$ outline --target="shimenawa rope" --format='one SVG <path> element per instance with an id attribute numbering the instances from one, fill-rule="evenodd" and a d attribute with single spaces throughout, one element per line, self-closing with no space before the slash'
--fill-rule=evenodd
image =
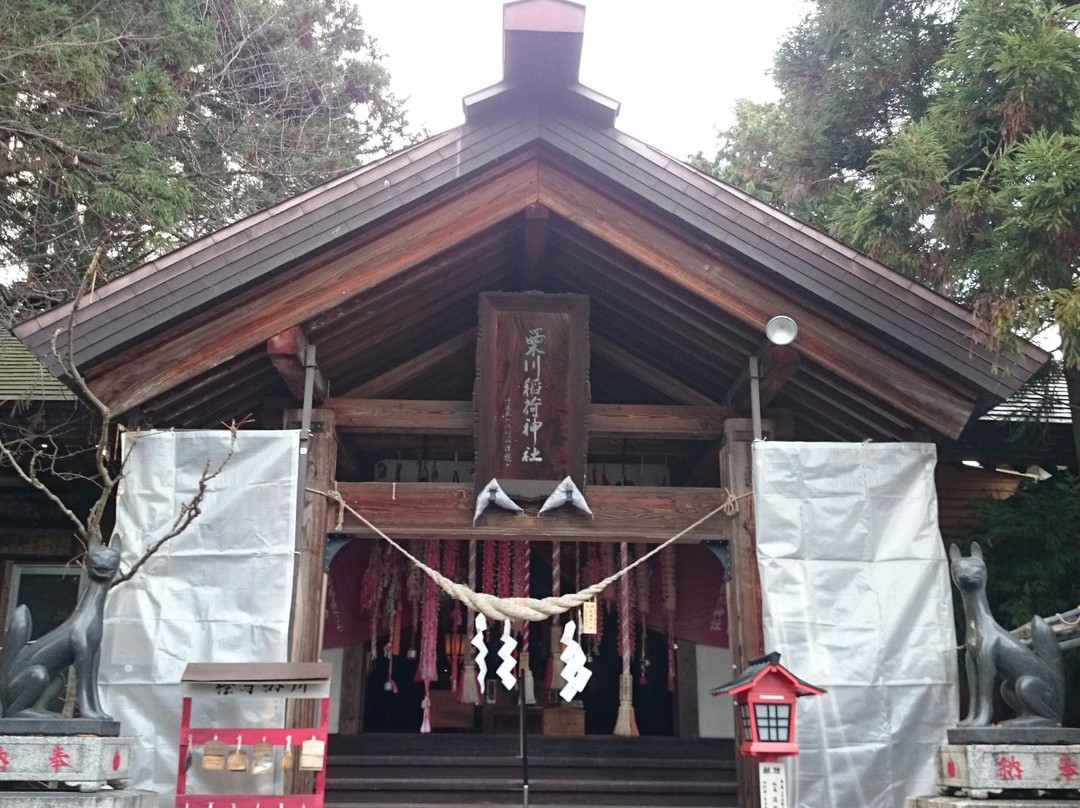
<path id="1" fill-rule="evenodd" d="M 490 594 L 474 592 L 469 586 L 454 582 L 421 561 L 348 504 L 338 490 L 330 491 L 306 488 L 308 492 L 322 495 L 336 502 L 339 508 L 346 510 L 407 558 L 449 596 L 494 620 L 516 620 L 539 621 L 579 608 L 640 565 L 717 514 L 733 516 L 738 512 L 740 500 L 751 495 L 752 490 L 736 496 L 721 488 L 726 497 L 722 504 L 620 570 L 576 593 L 542 598 L 520 597 L 499 597 Z"/>

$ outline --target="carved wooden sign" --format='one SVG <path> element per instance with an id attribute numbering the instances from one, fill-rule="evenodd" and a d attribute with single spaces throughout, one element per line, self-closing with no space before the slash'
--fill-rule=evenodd
<path id="1" fill-rule="evenodd" d="M 477 442 L 476 481 L 478 490 L 494 477 L 514 488 L 513 481 L 558 481 L 569 475 L 581 486 L 584 478 L 587 447 L 587 416 L 589 401 L 588 297 L 580 295 L 552 295 L 540 293 L 485 293 L 480 295 L 477 376 L 474 394 Z M 530 486 L 519 486 L 523 496 L 539 496 Z"/>

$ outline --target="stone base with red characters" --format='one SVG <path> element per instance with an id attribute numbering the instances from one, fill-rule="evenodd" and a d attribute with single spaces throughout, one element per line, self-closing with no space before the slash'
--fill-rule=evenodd
<path id="1" fill-rule="evenodd" d="M 1069 800 L 1067 804 L 1080 805 L 1080 744 L 1026 744 L 1002 743 L 998 744 L 947 744 L 938 748 L 936 763 L 938 784 L 942 793 L 969 797 L 982 800 L 992 795 L 1005 797 L 1039 795 L 1051 798 Z"/>
<path id="2" fill-rule="evenodd" d="M 105 787 L 122 788 L 129 784 L 133 739 L 120 737 L 77 736 L 63 735 L 48 736 L 0 735 L 0 782 L 39 782 L 56 783 L 83 791 L 96 791 Z"/>
<path id="3" fill-rule="evenodd" d="M 906 804 L 907 808 L 1077 808 L 1080 804 L 1080 800 L 1056 798 L 1058 797 L 1000 798 L 974 799 L 963 797 L 937 796 L 939 797 L 924 797 L 908 800 Z"/>

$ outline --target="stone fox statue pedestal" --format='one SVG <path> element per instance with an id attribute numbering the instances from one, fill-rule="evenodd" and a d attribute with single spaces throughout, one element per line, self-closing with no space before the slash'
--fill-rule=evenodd
<path id="1" fill-rule="evenodd" d="M 1049 626 L 1036 615 L 1031 624 L 1032 648 L 1028 648 L 993 619 L 986 597 L 987 569 L 978 543 L 972 543 L 971 555 L 965 558 L 954 544 L 949 550 L 951 575 L 962 596 L 966 626 L 964 647 L 970 699 L 967 715 L 958 728 L 948 730 L 948 742 L 938 748 L 936 756 L 937 784 L 942 795 L 908 800 L 906 808 L 981 808 L 1035 806 L 1050 808 L 1080 805 L 1076 797 L 1080 788 L 1080 730 L 1061 727 L 1065 695 L 1062 652 Z M 994 685 L 1000 680 L 1000 693 L 1017 716 L 991 727 Z"/>
<path id="2" fill-rule="evenodd" d="M 72 614 L 59 626 L 34 642 L 30 642 L 33 621 L 25 604 L 18 607 L 6 632 L 0 666 L 0 706 L 4 711 L 0 722 L 0 734 L 44 734 L 55 735 L 78 734 L 118 735 L 118 723 L 103 711 L 99 702 L 98 682 L 104 606 L 109 587 L 119 568 L 119 551 L 93 541 L 87 554 L 86 570 L 87 583 Z M 69 667 L 74 667 L 76 680 L 76 703 L 78 718 L 68 719 L 44 707 L 63 687 L 63 675 Z"/>

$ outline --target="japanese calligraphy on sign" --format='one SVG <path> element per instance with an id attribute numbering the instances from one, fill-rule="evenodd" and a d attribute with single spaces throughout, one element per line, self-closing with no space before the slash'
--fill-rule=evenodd
<path id="1" fill-rule="evenodd" d="M 587 444 L 588 378 L 588 297 L 578 295 L 488 293 L 480 295 L 480 324 L 474 404 L 477 414 L 477 471 L 474 478 L 485 483 L 493 477 L 500 480 L 557 481 L 568 475 L 579 481 L 583 477 Z"/>
<path id="2" fill-rule="evenodd" d="M 1003 780 L 1023 780 L 1023 768 L 1021 762 L 1017 759 L 1015 755 L 1000 755 L 996 761 L 998 777 Z"/>
<path id="3" fill-rule="evenodd" d="M 761 808 L 788 808 L 786 788 L 786 771 L 783 764 L 775 762 L 767 763 L 762 761 L 759 765 L 759 792 Z"/>
<path id="4" fill-rule="evenodd" d="M 538 327 L 529 330 L 525 338 L 526 347 L 525 351 L 524 370 L 527 375 L 524 381 L 522 389 L 523 406 L 522 411 L 525 421 L 522 432 L 527 440 L 521 459 L 524 463 L 538 463 L 543 462 L 537 440 L 537 436 L 544 423 L 540 419 L 543 388 L 541 373 L 542 358 L 544 354 L 542 347 L 545 339 L 544 328 Z M 531 447 L 528 441 L 531 437 Z"/>
<path id="5" fill-rule="evenodd" d="M 70 768 L 71 765 L 69 753 L 60 745 L 56 745 L 49 759 L 49 765 L 57 772 L 64 768 Z"/>

